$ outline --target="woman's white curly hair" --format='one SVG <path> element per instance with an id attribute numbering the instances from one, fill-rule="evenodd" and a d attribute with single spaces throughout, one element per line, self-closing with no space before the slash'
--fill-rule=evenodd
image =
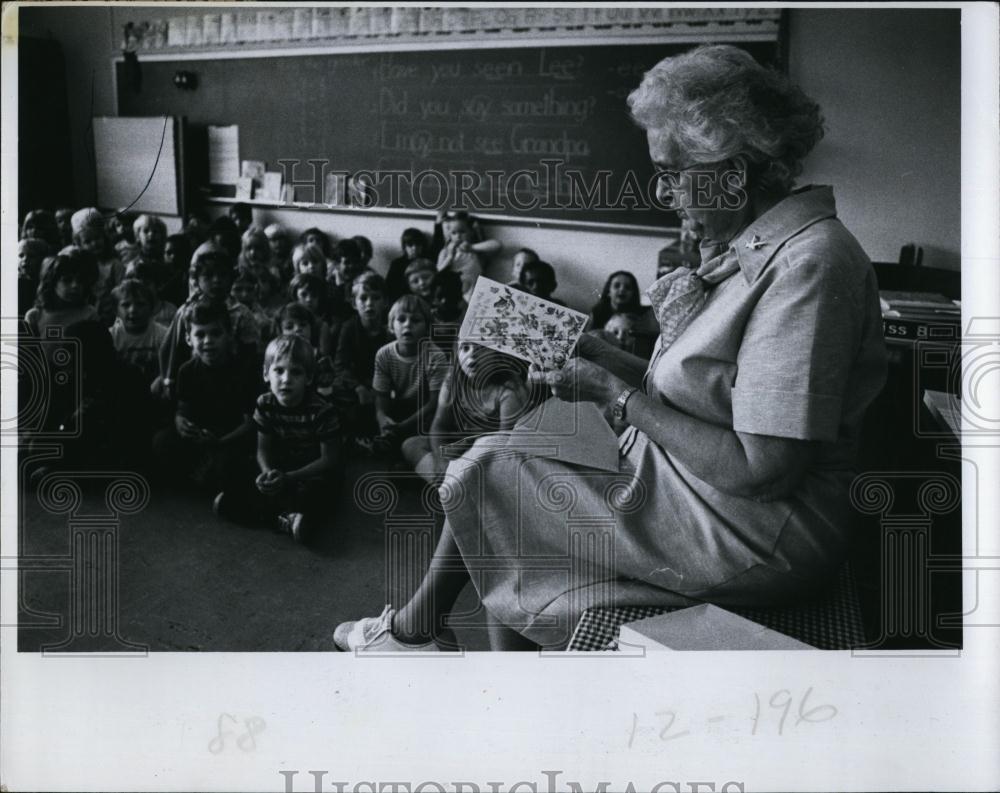
<path id="1" fill-rule="evenodd" d="M 704 45 L 677 56 L 666 58 L 646 73 L 640 86 L 629 95 L 628 102 L 634 120 L 664 147 L 673 163 L 713 163 L 740 155 L 748 159 L 750 179 L 763 191 L 775 195 L 786 195 L 802 170 L 802 161 L 823 135 L 823 121 L 819 106 L 784 76 L 757 63 L 748 52 L 729 45 Z"/>

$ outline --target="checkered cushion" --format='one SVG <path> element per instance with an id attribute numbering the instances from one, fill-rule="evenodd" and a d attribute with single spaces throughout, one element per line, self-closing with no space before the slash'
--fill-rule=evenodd
<path id="1" fill-rule="evenodd" d="M 830 592 L 820 598 L 801 605 L 775 609 L 726 608 L 734 613 L 817 648 L 833 650 L 851 649 L 864 643 L 864 632 L 855 580 L 848 564 L 844 564 Z M 623 606 L 611 608 L 591 608 L 584 612 L 567 647 L 571 651 L 588 651 L 617 650 L 620 625 L 675 610 L 679 607 Z"/>

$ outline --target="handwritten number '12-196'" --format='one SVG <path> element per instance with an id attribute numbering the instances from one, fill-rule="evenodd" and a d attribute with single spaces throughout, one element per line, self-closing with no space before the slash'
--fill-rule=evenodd
<path id="1" fill-rule="evenodd" d="M 794 726 L 798 726 L 801 722 L 816 723 L 830 720 L 836 716 L 839 711 L 832 705 L 822 705 L 807 709 L 807 701 L 813 689 L 809 687 L 800 700 Z M 783 689 L 776 692 L 770 697 L 769 706 L 776 709 L 783 709 L 778 726 L 778 735 L 782 735 L 786 720 L 791 709 L 794 698 L 788 689 Z M 753 724 L 752 735 L 756 735 L 761 714 L 761 702 L 760 697 L 755 691 L 755 711 L 752 717 Z"/>
<path id="2" fill-rule="evenodd" d="M 835 706 L 827 704 L 810 707 L 808 702 L 814 690 L 809 686 L 798 702 L 798 707 L 792 725 L 796 727 L 803 723 L 815 724 L 833 719 L 839 713 Z M 781 712 L 777 727 L 778 735 L 782 736 L 795 702 L 795 696 L 787 689 L 782 689 L 773 693 L 768 700 L 768 707 Z M 679 728 L 677 714 L 670 710 L 662 710 L 655 713 L 661 724 L 658 735 L 660 741 L 667 742 L 691 734 L 691 730 Z M 754 692 L 755 709 L 751 717 L 752 725 L 751 735 L 757 735 L 759 729 L 763 731 L 763 721 L 768 713 L 762 712 L 761 695 Z M 638 714 L 633 712 L 633 719 L 628 742 L 628 748 L 632 748 L 637 733 L 650 729 L 640 726 Z M 707 723 L 721 722 L 726 720 L 726 715 L 719 715 L 706 719 Z"/>

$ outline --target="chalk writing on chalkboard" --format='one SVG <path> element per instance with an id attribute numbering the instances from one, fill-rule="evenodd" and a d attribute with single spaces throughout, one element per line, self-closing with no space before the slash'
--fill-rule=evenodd
<path id="1" fill-rule="evenodd" d="M 166 61 L 145 63 L 143 92 L 132 92 L 126 80 L 119 81 L 119 114 L 132 115 L 174 113 L 194 124 L 238 124 L 241 156 L 266 162 L 269 170 L 282 171 L 284 184 L 294 185 L 298 199 L 322 204 L 329 174 L 364 177 L 372 189 L 365 193 L 372 206 L 422 209 L 442 204 L 523 217 L 655 226 L 676 225 L 676 217 L 656 204 L 653 176 L 644 133 L 631 121 L 625 99 L 653 64 L 690 46 L 667 44 L 362 53 L 185 61 L 185 68 L 199 74 L 198 92 L 176 92 L 171 81 L 176 65 Z M 744 45 L 758 60 L 773 62 L 777 46 L 773 42 Z"/>

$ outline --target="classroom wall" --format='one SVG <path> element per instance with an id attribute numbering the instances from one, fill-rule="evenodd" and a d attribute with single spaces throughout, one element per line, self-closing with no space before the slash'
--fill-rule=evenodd
<path id="1" fill-rule="evenodd" d="M 92 142 L 88 129 L 91 117 L 117 115 L 111 58 L 116 50 L 112 40 L 112 25 L 110 8 L 64 8 L 22 7 L 18 9 L 20 35 L 55 39 L 62 45 L 66 68 L 74 184 L 79 206 L 94 204 L 96 189 Z"/>
<path id="2" fill-rule="evenodd" d="M 801 181 L 836 185 L 840 215 L 874 260 L 895 260 L 903 243 L 914 242 L 925 247 L 925 265 L 959 268 L 960 264 L 960 48 L 958 12 L 937 10 L 793 9 L 788 12 L 790 75 L 823 106 L 829 131 L 807 162 Z M 89 116 L 116 114 L 110 59 L 118 50 L 124 8 L 20 8 L 22 35 L 53 36 L 63 44 L 66 55 L 74 148 L 74 172 L 80 205 L 94 202 L 93 170 L 85 142 Z M 619 233 L 492 225 L 487 232 L 505 246 L 489 274 L 502 280 L 507 276 L 513 251 L 522 246 L 533 247 L 556 266 L 560 283 L 558 292 L 571 306 L 583 308 L 593 303 L 608 273 L 621 268 L 633 269 L 643 284 L 652 280 L 657 252 L 665 240 L 656 234 Z M 430 229 L 430 217 L 422 223 L 411 218 L 289 210 L 256 209 L 260 221 L 280 221 L 296 231 L 315 225 L 337 236 L 364 234 L 376 242 L 376 264 L 383 266 L 394 255 L 402 229 L 412 224 Z M 163 8 L 156 13 L 161 18 L 181 12 Z"/>
<path id="3" fill-rule="evenodd" d="M 840 218 L 858 238 L 873 261 L 896 261 L 901 245 L 912 241 L 924 248 L 924 265 L 956 269 L 960 267 L 961 195 L 960 16 L 958 10 L 812 9 L 789 11 L 789 74 L 822 106 L 828 133 L 807 160 L 801 181 L 835 185 Z"/>

